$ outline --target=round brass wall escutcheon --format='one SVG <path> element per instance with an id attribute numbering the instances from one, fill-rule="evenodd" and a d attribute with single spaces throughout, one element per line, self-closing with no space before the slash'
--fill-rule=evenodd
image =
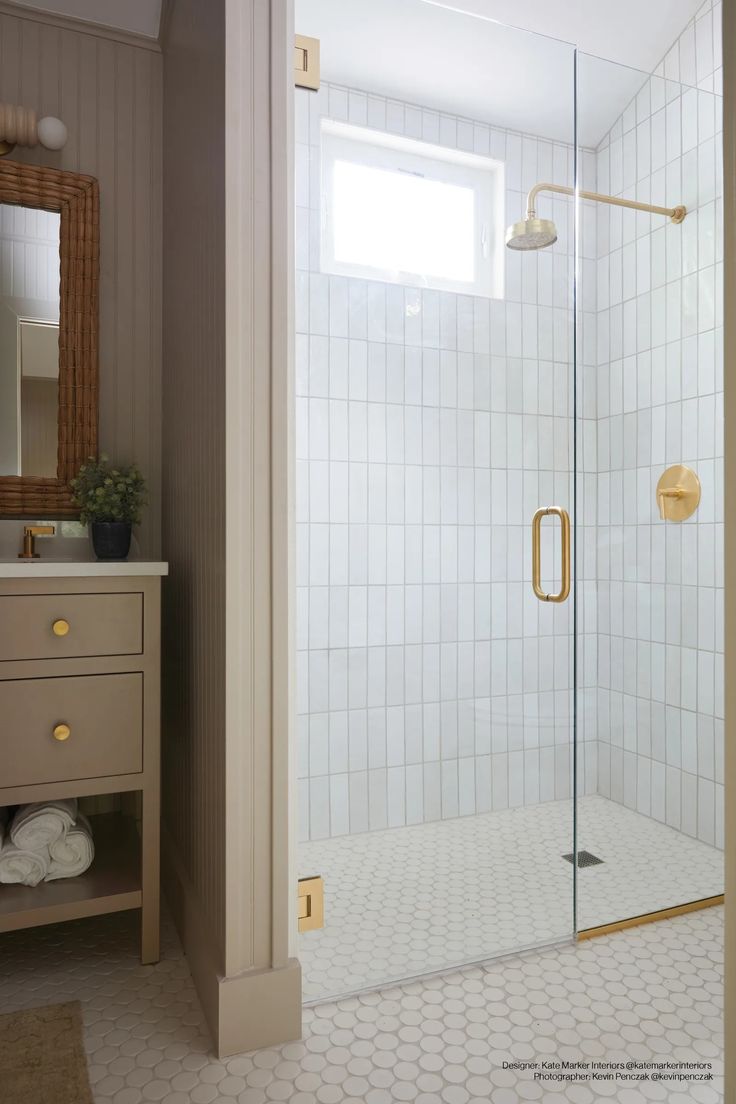
<path id="1" fill-rule="evenodd" d="M 659 479 L 656 490 L 656 499 L 660 517 L 665 521 L 681 522 L 691 516 L 697 510 L 701 496 L 701 485 L 698 477 L 692 469 L 684 465 L 673 465 L 666 470 Z"/>
<path id="2" fill-rule="evenodd" d="M 52 629 L 55 636 L 62 637 L 68 634 L 70 627 L 68 622 L 64 619 L 56 619 L 52 625 Z"/>
<path id="3" fill-rule="evenodd" d="M 53 730 L 53 737 L 58 741 L 62 742 L 68 739 L 71 734 L 70 726 L 64 723 L 60 723 L 55 726 Z"/>

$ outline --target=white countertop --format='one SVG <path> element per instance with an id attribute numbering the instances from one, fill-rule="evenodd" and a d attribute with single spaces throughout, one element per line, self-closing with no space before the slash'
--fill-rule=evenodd
<path id="1" fill-rule="evenodd" d="M 162 562 L 131 559 L 123 561 L 105 561 L 59 560 L 45 559 L 42 555 L 40 559 L 28 560 L 17 559 L 11 560 L 0 560 L 0 578 L 26 578 L 111 577 L 138 576 L 164 576 L 168 574 L 168 563 Z"/>

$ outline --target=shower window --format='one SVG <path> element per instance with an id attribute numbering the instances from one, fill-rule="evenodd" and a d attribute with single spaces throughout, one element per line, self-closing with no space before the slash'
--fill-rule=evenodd
<path id="1" fill-rule="evenodd" d="M 322 272 L 498 298 L 503 296 L 503 217 L 504 167 L 500 161 L 352 126 L 325 122 L 322 131 L 322 227 L 321 262 Z"/>

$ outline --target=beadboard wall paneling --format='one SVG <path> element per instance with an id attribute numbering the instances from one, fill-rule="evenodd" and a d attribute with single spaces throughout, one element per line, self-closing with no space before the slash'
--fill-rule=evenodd
<path id="1" fill-rule="evenodd" d="M 17 148 L 11 156 L 16 160 L 91 174 L 99 180 L 101 213 L 100 348 L 100 447 L 120 462 L 136 460 L 150 481 L 151 499 L 138 535 L 141 553 L 153 557 L 160 555 L 161 417 L 161 55 L 153 50 L 98 37 L 89 30 L 65 29 L 29 18 L 0 13 L 0 100 L 34 107 L 40 116 L 52 114 L 65 120 L 70 138 L 62 151 Z"/>
<path id="2" fill-rule="evenodd" d="M 163 815 L 168 835 L 224 973 L 225 945 L 225 567 L 226 553 L 225 526 L 225 3 L 203 6 L 195 0 L 180 0 L 172 11 L 164 47 L 164 189 L 166 196 L 163 224 L 164 287 L 163 304 L 163 549 L 171 569 L 164 602 L 164 636 Z"/>

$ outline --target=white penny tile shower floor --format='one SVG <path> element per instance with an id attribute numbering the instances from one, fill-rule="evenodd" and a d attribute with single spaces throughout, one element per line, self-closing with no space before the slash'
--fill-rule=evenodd
<path id="1" fill-rule="evenodd" d="M 294 1104 L 510 1104 L 532 1100 L 547 1104 L 590 1104 L 601 1099 L 626 1104 L 665 1101 L 669 1104 L 717 1104 L 721 1100 L 722 1054 L 721 1040 L 723 909 L 714 908 L 580 943 L 531 952 L 494 963 L 305 1009 L 302 1041 L 221 1060 L 213 1057 L 185 959 L 170 925 L 165 925 L 162 962 L 142 968 L 137 959 L 137 916 L 127 913 L 0 936 L 0 1001 L 4 1012 L 73 999 L 82 1003 L 86 1045 L 95 1104 L 266 1104 L 282 1100 Z M 504 1064 L 550 1061 L 712 1063 L 714 1082 L 538 1082 L 529 1070 L 504 1069 Z"/>
<path id="2" fill-rule="evenodd" d="M 566 938 L 573 932 L 572 866 L 561 857 L 572 850 L 572 802 L 560 801 L 466 817 L 299 844 L 299 876 L 322 874 L 325 882 L 325 928 L 300 935 L 299 954 L 302 963 L 305 1000 L 321 1000 Z M 579 800 L 578 848 L 594 853 L 603 863 L 580 870 L 578 927 L 583 929 L 722 893 L 723 859 L 721 851 L 599 795 Z"/>

